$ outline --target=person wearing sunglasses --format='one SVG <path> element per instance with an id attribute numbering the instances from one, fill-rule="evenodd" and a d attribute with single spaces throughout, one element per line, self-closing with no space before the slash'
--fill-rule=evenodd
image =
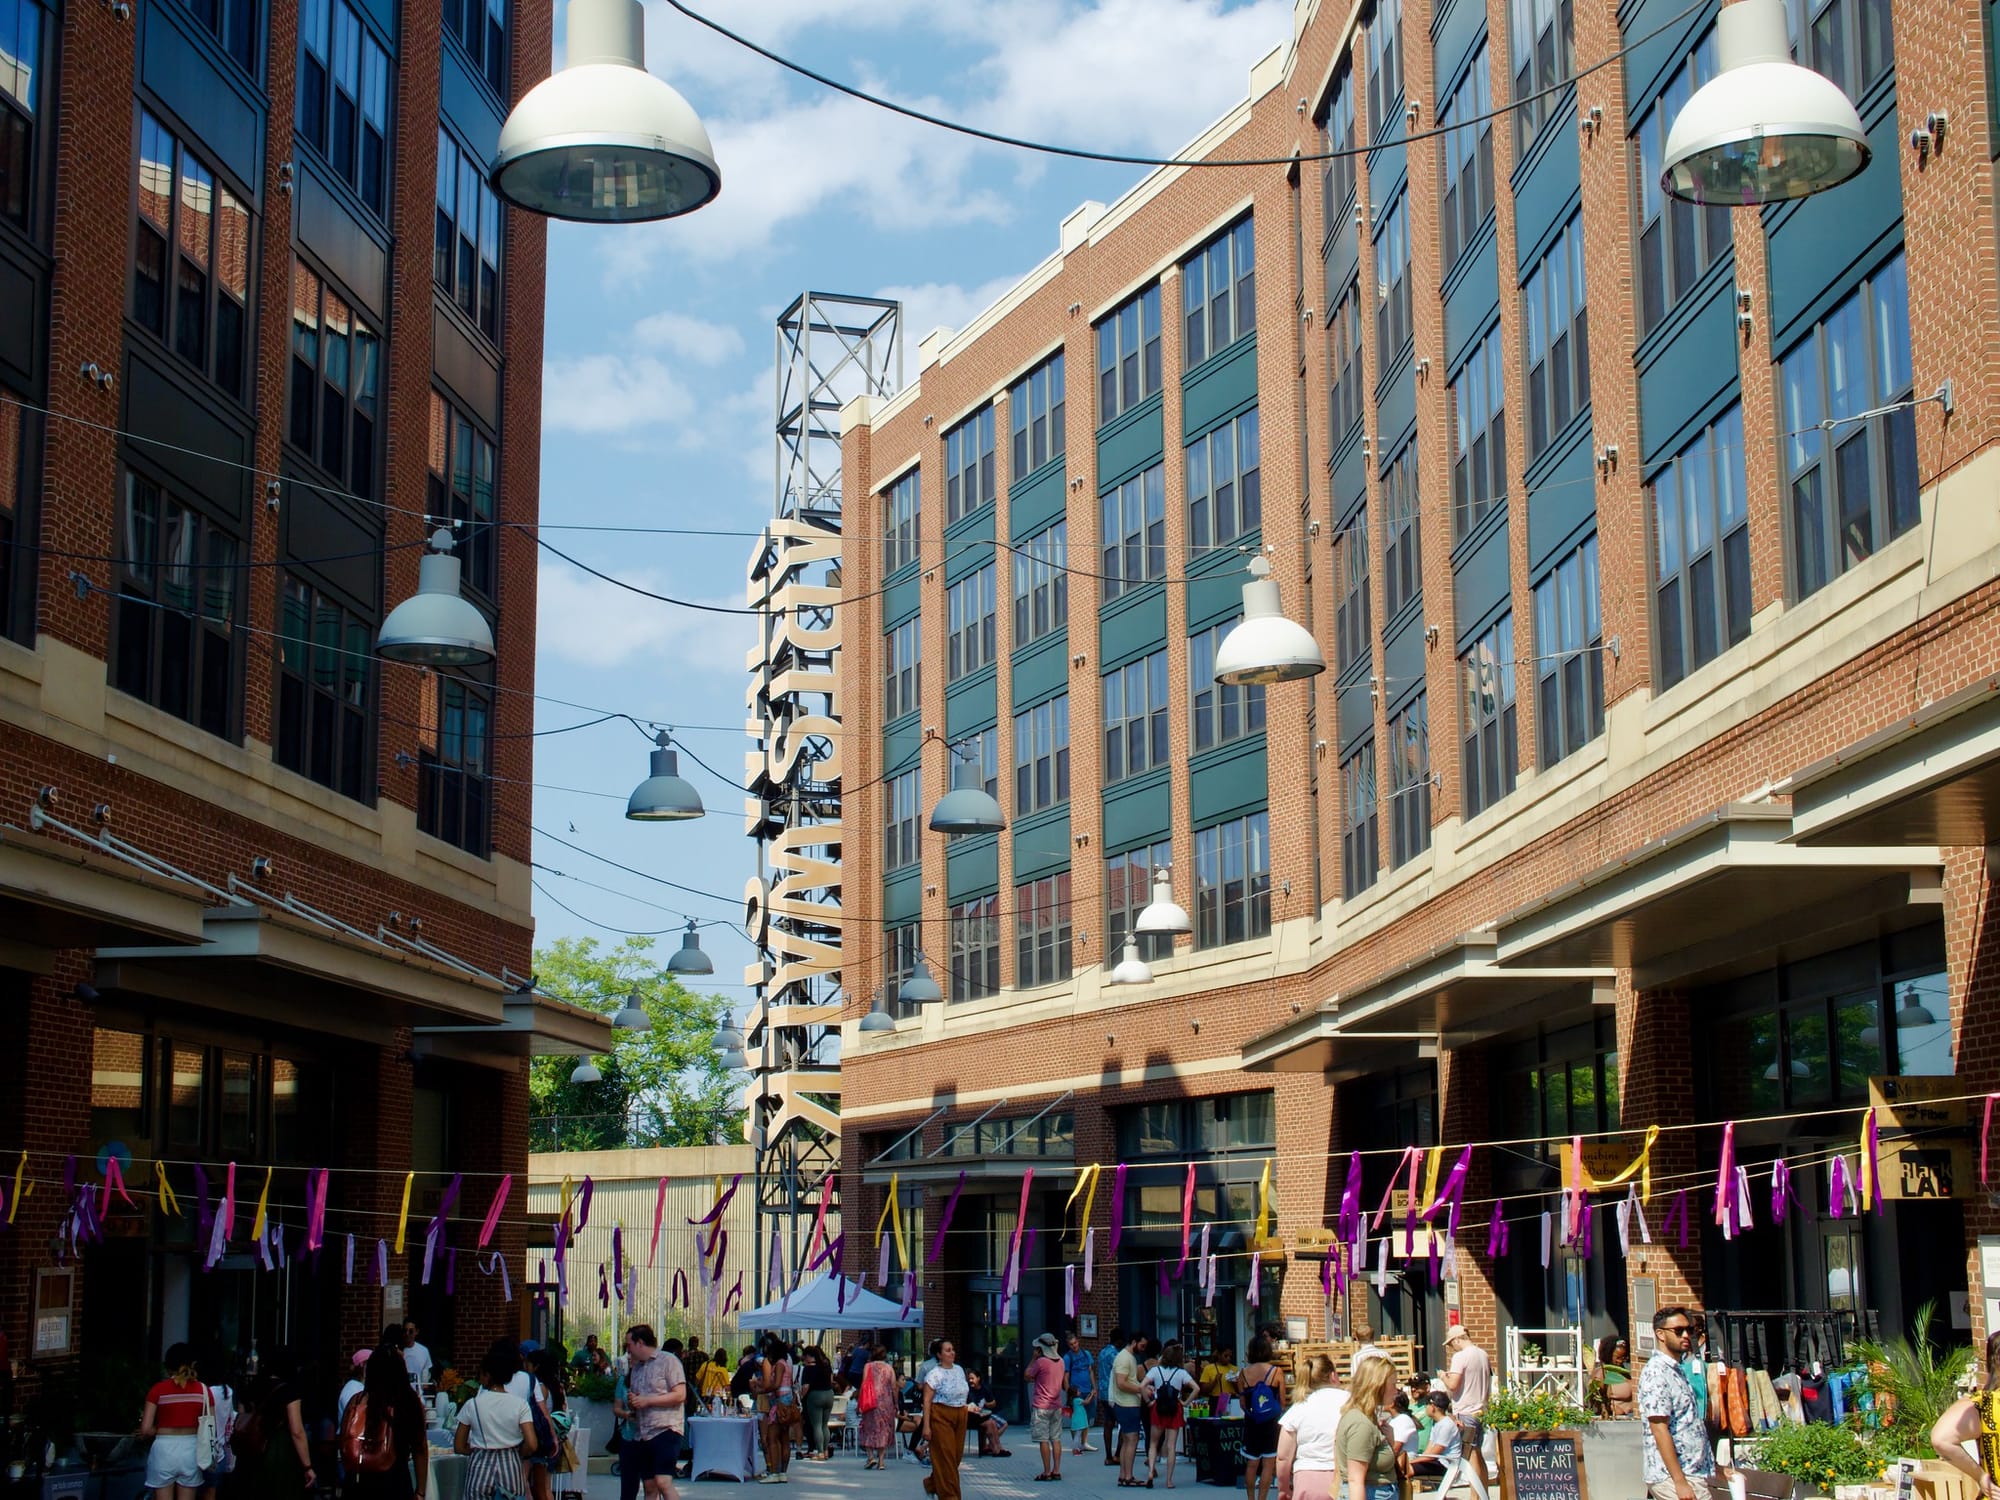
<path id="1" fill-rule="evenodd" d="M 1713 1450 L 1694 1390 L 1681 1363 L 1692 1345 L 1696 1315 L 1683 1306 L 1660 1308 L 1653 1320 L 1657 1349 L 1639 1378 L 1637 1397 L 1639 1413 L 1648 1425 L 1651 1441 L 1643 1446 L 1643 1477 L 1652 1500 L 1710 1500 L 1716 1469 Z"/>

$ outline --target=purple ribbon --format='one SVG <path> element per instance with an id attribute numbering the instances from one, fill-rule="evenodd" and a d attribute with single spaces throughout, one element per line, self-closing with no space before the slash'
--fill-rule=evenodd
<path id="1" fill-rule="evenodd" d="M 906 1319 L 914 1306 L 917 1290 L 917 1278 L 914 1270 L 906 1270 L 903 1274 L 903 1288 L 901 1302 L 901 1316 Z"/>
<path id="2" fill-rule="evenodd" d="M 1774 1224 L 1780 1225 L 1784 1222 L 1790 1190 L 1790 1168 L 1781 1157 L 1774 1161 L 1772 1168 L 1770 1207 Z"/>
<path id="3" fill-rule="evenodd" d="M 1664 1236 L 1669 1226 L 1678 1224 L 1678 1248 L 1687 1249 L 1689 1241 L 1689 1205 L 1687 1188 L 1676 1191 L 1674 1203 L 1662 1225 L 1662 1235 Z"/>
<path id="4" fill-rule="evenodd" d="M 1471 1146 L 1462 1149 L 1440 1189 L 1437 1197 L 1421 1216 L 1428 1224 L 1440 1210 L 1448 1208 L 1447 1223 L 1447 1236 L 1455 1239 L 1458 1235 L 1463 1196 L 1469 1171 Z"/>
<path id="5" fill-rule="evenodd" d="M 349 1232 L 346 1236 L 345 1271 L 345 1283 L 352 1285 L 354 1277 L 354 1253 L 355 1243 L 353 1234 Z"/>
<path id="6" fill-rule="evenodd" d="M 1351 1154 L 1343 1185 L 1343 1189 L 1337 1222 L 1337 1238 L 1341 1243 L 1350 1245 L 1359 1244 L 1362 1238 L 1361 1219 L 1362 1167 L 1360 1153 L 1356 1151 Z"/>
<path id="7" fill-rule="evenodd" d="M 1108 1254 L 1115 1257 L 1121 1238 L 1126 1181 L 1128 1169 L 1124 1163 L 1116 1166 L 1111 1207 L 1111 1222 L 1109 1228 Z"/>
<path id="8" fill-rule="evenodd" d="M 1507 1253 L 1509 1234 L 1509 1228 L 1504 1211 L 1504 1201 L 1496 1200 L 1489 1220 L 1487 1252 L 1488 1259 L 1498 1259 Z"/>
<path id="9" fill-rule="evenodd" d="M 1829 1172 L 1829 1216 L 1834 1219 L 1841 1219 L 1844 1215 L 1850 1192 L 1849 1171 L 1844 1156 L 1836 1155 L 1832 1160 Z"/>
<path id="10" fill-rule="evenodd" d="M 935 1264 L 941 1256 L 945 1241 L 945 1237 L 957 1208 L 967 1180 L 967 1171 L 961 1168 L 956 1184 L 945 1205 L 925 1264 Z"/>

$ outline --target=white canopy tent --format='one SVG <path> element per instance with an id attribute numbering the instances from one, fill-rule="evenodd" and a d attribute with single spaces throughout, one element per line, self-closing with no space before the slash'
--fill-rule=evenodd
<path id="1" fill-rule="evenodd" d="M 906 1318 L 900 1304 L 865 1290 L 860 1281 L 828 1274 L 801 1286 L 787 1298 L 780 1298 L 740 1315 L 738 1326 L 745 1331 L 808 1330 L 840 1330 L 859 1331 L 920 1326 L 920 1315 L 914 1307 Z"/>

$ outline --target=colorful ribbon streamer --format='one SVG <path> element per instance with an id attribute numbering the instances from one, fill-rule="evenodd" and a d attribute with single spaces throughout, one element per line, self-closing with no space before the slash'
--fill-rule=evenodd
<path id="1" fill-rule="evenodd" d="M 330 1181 L 330 1169 L 321 1166 L 309 1174 L 307 1197 L 307 1220 L 305 1232 L 305 1248 L 310 1253 L 317 1253 L 323 1247 L 327 1195 Z"/>
<path id="2" fill-rule="evenodd" d="M 1880 1182 L 1879 1149 L 1879 1128 L 1876 1108 L 1872 1105 L 1865 1111 L 1861 1133 L 1861 1207 L 1864 1213 L 1872 1209 L 1878 1215 L 1884 1212 Z"/>
<path id="3" fill-rule="evenodd" d="M 1271 1181 L 1273 1162 L 1267 1159 L 1261 1173 L 1258 1192 L 1256 1231 L 1254 1238 L 1260 1241 L 1270 1236 L 1273 1227 L 1270 1200 Z"/>
<path id="4" fill-rule="evenodd" d="M 107 1157 L 100 1217 L 108 1217 L 114 1190 L 128 1206 L 136 1206 L 124 1182 L 122 1170 L 118 1157 L 114 1154 Z"/>
<path id="5" fill-rule="evenodd" d="M 1723 1229 L 1725 1238 L 1732 1238 L 1735 1231 L 1736 1204 L 1735 1179 L 1736 1161 L 1735 1122 L 1725 1123 L 1719 1153 L 1715 1192 L 1714 1221 Z"/>
<path id="6" fill-rule="evenodd" d="M 227 1164 L 225 1182 L 225 1188 L 219 1215 L 222 1226 L 222 1237 L 225 1242 L 234 1237 L 234 1219 L 236 1195 L 236 1163 L 232 1161 Z"/>
<path id="7" fill-rule="evenodd" d="M 168 1178 L 163 1162 L 155 1159 L 153 1177 L 159 1208 L 163 1215 L 175 1217 L 185 1216 Z M 11 1223 L 11 1207 L 7 1217 Z"/>
<path id="8" fill-rule="evenodd" d="M 954 1216 L 967 1181 L 967 1171 L 961 1168 L 956 1184 L 941 1213 L 939 1223 L 926 1258 L 926 1264 L 935 1264 L 941 1256 L 947 1232 Z M 1098 1170 L 1093 1167 L 1086 1169 L 1087 1173 Z M 824 1211 L 824 1195 L 822 1201 L 822 1214 Z M 1071 1202 L 1075 1195 L 1073 1190 Z"/>
<path id="9" fill-rule="evenodd" d="M 1084 1289 L 1087 1293 L 1092 1289 L 1094 1262 L 1094 1231 L 1085 1230 L 1083 1237 L 1084 1256 L 1083 1263 L 1083 1277 Z"/>
<path id="10" fill-rule="evenodd" d="M 1498 1259 L 1506 1254 L 1509 1240 L 1509 1227 L 1505 1214 L 1504 1200 L 1495 1200 L 1488 1227 L 1487 1258 Z"/>
<path id="11" fill-rule="evenodd" d="M 1982 1188 L 1988 1184 L 1988 1151 L 1996 1102 L 2000 1102 L 2000 1094 L 1988 1094 L 1983 1104 L 1980 1144 L 1979 1181 Z"/>
<path id="12" fill-rule="evenodd" d="M 395 1253 L 401 1255 L 405 1253 L 407 1222 L 415 1174 L 413 1170 L 406 1174 L 402 1192 L 394 1245 Z"/>
<path id="13" fill-rule="evenodd" d="M 492 1239 L 510 1195 L 513 1176 L 509 1173 L 503 1177 L 484 1218 L 477 1240 L 477 1249 L 485 1250 Z"/>
<path id="14" fill-rule="evenodd" d="M 1689 1214 L 1688 1191 L 1680 1188 L 1675 1194 L 1674 1202 L 1662 1224 L 1663 1237 L 1670 1226 L 1678 1225 L 1679 1248 L 1686 1249 L 1689 1241 Z"/>
<path id="15" fill-rule="evenodd" d="M 1080 1195 L 1085 1197 L 1084 1208 L 1079 1228 L 1081 1236 L 1087 1240 L 1097 1188 L 1102 1170 L 1101 1164 L 1091 1164 L 1081 1171 L 1065 1205 L 1065 1217 Z"/>
<path id="16" fill-rule="evenodd" d="M 1362 1237 L 1361 1195 L 1362 1183 L 1362 1166 L 1360 1152 L 1353 1151 L 1343 1181 L 1343 1192 L 1336 1225 L 1336 1236 L 1339 1242 L 1350 1245 L 1360 1245 Z"/>
<path id="17" fill-rule="evenodd" d="M 269 1194 L 275 1168 L 267 1165 L 267 1172 L 253 1216 L 251 1235 L 253 1241 L 262 1241 L 266 1232 Z"/>
<path id="18" fill-rule="evenodd" d="M 28 1154 L 24 1148 L 20 1154 L 13 1180 L 13 1189 L 8 1199 L 6 1221 L 10 1225 L 14 1222 L 19 1205 L 32 1191 L 32 1184 L 28 1184 L 24 1192 L 24 1177 L 28 1162 Z"/>
<path id="19" fill-rule="evenodd" d="M 1183 1273 L 1189 1256 L 1192 1224 L 1192 1214 L 1196 1188 L 1196 1169 L 1191 1161 L 1187 1166 L 1184 1184 L 1180 1252 L 1175 1272 L 1176 1278 Z"/>

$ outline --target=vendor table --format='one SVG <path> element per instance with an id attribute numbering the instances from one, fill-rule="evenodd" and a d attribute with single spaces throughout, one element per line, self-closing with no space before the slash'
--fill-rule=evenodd
<path id="1" fill-rule="evenodd" d="M 711 1474 L 746 1481 L 756 1477 L 758 1460 L 758 1419 L 746 1417 L 690 1417 L 687 1421 L 687 1436 L 693 1452 L 692 1475 L 696 1480 Z"/>
<path id="2" fill-rule="evenodd" d="M 1235 1487 L 1241 1480 L 1244 1421 L 1241 1417 L 1212 1418 L 1189 1418 L 1185 1424 L 1185 1444 L 1196 1466 L 1197 1479 L 1208 1484 Z"/>
<path id="3" fill-rule="evenodd" d="M 428 1493 L 437 1500 L 459 1500 L 463 1492 L 467 1459 L 450 1451 L 441 1452 L 434 1447 L 430 1454 L 430 1477 Z"/>

